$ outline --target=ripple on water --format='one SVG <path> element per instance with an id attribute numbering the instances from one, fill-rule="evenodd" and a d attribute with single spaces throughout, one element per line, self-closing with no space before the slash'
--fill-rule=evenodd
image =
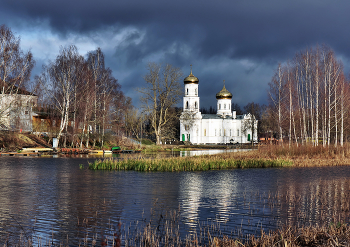
<path id="1" fill-rule="evenodd" d="M 175 211 L 179 213 L 178 222 L 182 236 L 196 233 L 200 227 L 211 224 L 227 235 L 248 234 L 259 234 L 261 229 L 273 230 L 280 224 L 329 224 L 338 220 L 348 221 L 350 209 L 350 167 L 300 168 L 280 168 L 168 173 L 164 172 L 151 173 L 79 170 L 79 164 L 86 164 L 88 160 L 84 158 L 69 159 L 65 158 L 1 158 L 0 167 L 0 243 L 10 235 L 13 242 L 17 241 L 20 235 L 32 236 L 44 240 L 53 238 L 55 242 L 66 241 L 67 235 L 71 245 L 96 238 L 101 239 L 101 235 L 113 237 L 120 227 L 131 234 L 139 223 L 139 228 L 151 222 L 154 227 L 160 222 L 161 217 L 170 217 L 168 212 Z"/>

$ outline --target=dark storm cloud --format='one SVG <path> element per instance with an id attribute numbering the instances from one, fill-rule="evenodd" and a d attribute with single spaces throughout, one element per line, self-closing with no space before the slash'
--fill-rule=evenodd
<path id="1" fill-rule="evenodd" d="M 175 1 L 153 0 L 133 0 L 70 1 L 66 0 L 56 1 L 32 0 L 0 1 L 0 21 L 10 27 L 18 26 L 24 29 L 41 23 L 62 39 L 71 35 L 75 35 L 93 40 L 96 46 L 103 41 L 111 46 L 105 51 L 107 60 L 116 77 L 122 85 L 124 90 L 131 95 L 133 90 L 142 83 L 142 75 L 147 72 L 146 65 L 151 61 L 172 64 L 183 69 L 185 75 L 189 74 L 189 65 L 193 64 L 194 73 L 200 77 L 201 106 L 215 106 L 215 93 L 222 88 L 222 80 L 227 79 L 227 89 L 233 92 L 236 103 L 244 104 L 250 101 L 265 102 L 267 85 L 273 74 L 278 62 L 283 62 L 293 57 L 296 52 L 311 46 L 325 43 L 331 46 L 345 61 L 349 61 L 350 53 L 348 42 L 350 35 L 346 26 L 350 21 L 350 16 L 347 12 L 350 7 L 349 1 L 302 0 L 289 1 L 273 0 L 181 0 Z M 116 41 L 109 40 L 107 33 L 122 34 L 120 39 Z M 213 103 L 206 103 L 212 99 Z"/>
<path id="2" fill-rule="evenodd" d="M 149 28 L 149 35 L 155 34 L 159 39 L 161 30 L 163 37 L 169 40 L 182 39 L 199 45 L 199 52 L 203 57 L 226 53 L 231 56 L 239 56 L 263 57 L 270 54 L 277 54 L 290 44 L 294 46 L 306 45 L 310 42 L 329 42 L 335 34 L 348 37 L 346 32 L 337 32 L 350 20 L 345 10 L 349 9 L 349 3 L 337 1 L 332 2 L 319 0 L 311 1 L 283 1 L 271 0 L 262 1 L 258 0 L 236 1 L 231 0 L 211 1 L 201 1 L 197 0 L 189 1 L 117 1 L 113 0 L 91 1 L 35 1 L 19 0 L 17 1 L 3 1 L 2 6 L 24 20 L 30 19 L 41 20 L 48 20 L 53 29 L 63 34 L 71 32 L 84 33 L 114 25 L 126 26 L 131 25 L 143 28 Z M 192 34 L 196 33 L 196 29 L 200 29 L 201 37 L 197 38 Z M 341 23 L 337 23 L 338 18 Z"/>

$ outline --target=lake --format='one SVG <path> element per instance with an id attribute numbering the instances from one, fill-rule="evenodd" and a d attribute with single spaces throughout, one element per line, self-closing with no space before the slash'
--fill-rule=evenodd
<path id="1" fill-rule="evenodd" d="M 36 245 L 46 243 L 62 243 L 74 246 L 106 238 L 111 240 L 117 231 L 124 244 L 126 234 L 132 234 L 133 229 L 147 225 L 150 221 L 155 226 L 172 212 L 177 212 L 181 237 L 194 235 L 207 225 L 216 226 L 221 233 L 235 237 L 250 234 L 260 235 L 260 229 L 273 230 L 284 223 L 308 225 L 317 223 L 328 224 L 339 221 L 348 222 L 350 207 L 350 167 L 296 168 L 276 168 L 220 170 L 201 172 L 184 172 L 172 173 L 168 172 L 94 171 L 79 168 L 79 164 L 87 164 L 96 158 L 62 157 L 42 157 L 38 158 L 26 157 L 0 157 L 0 242 L 14 244 L 21 240 L 32 239 Z"/>

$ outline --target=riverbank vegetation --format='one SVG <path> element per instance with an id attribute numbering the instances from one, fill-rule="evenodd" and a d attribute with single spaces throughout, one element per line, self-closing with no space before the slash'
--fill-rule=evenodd
<path id="1" fill-rule="evenodd" d="M 108 222 L 104 234 L 94 232 L 97 230 L 101 230 L 101 226 L 95 225 L 91 225 L 87 219 L 80 221 L 78 219 L 77 227 L 81 229 L 84 235 L 77 239 L 66 238 L 58 243 L 53 234 L 51 239 L 45 239 L 39 236 L 33 231 L 31 236 L 23 233 L 15 246 L 29 247 L 34 245 L 39 247 L 44 246 L 70 246 L 72 242 L 77 243 L 81 246 L 138 246 L 142 247 L 159 246 L 212 247 L 262 247 L 266 246 L 287 247 L 334 246 L 350 246 L 350 228 L 349 224 L 333 221 L 329 224 L 306 226 L 284 225 L 273 231 L 257 230 L 256 234 L 242 234 L 242 229 L 237 229 L 229 235 L 223 233 L 223 226 L 217 222 L 209 222 L 201 224 L 198 230 L 184 236 L 181 232 L 180 222 L 181 216 L 176 210 L 159 215 L 159 219 L 146 221 L 143 219 L 127 226 L 119 222 L 115 226 Z M 15 245 L 9 240 L 9 234 L 3 246 L 6 247 Z"/>
<path id="2" fill-rule="evenodd" d="M 124 159 L 119 161 L 111 159 L 99 160 L 89 164 L 89 169 L 94 170 L 123 170 L 146 171 L 202 171 L 224 169 L 249 168 L 278 167 L 289 166 L 290 162 L 278 159 L 274 160 L 260 159 L 227 159 L 223 158 L 219 155 L 206 155 L 204 156 L 196 157 L 174 158 L 146 159 Z"/>
<path id="3" fill-rule="evenodd" d="M 256 247 L 260 246 L 293 247 L 326 246 L 350 246 L 350 227 L 348 224 L 334 223 L 324 226 L 295 227 L 289 226 L 285 226 L 278 230 L 269 232 L 261 231 L 259 238 L 251 234 L 241 238 L 233 238 L 229 236 L 221 234 L 217 224 L 212 224 L 211 226 L 203 227 L 198 234 L 189 235 L 184 238 L 180 237 L 179 229 L 175 221 L 158 222 L 162 224 L 154 228 L 150 222 L 142 229 L 133 232 L 133 236 L 126 235 L 125 230 L 122 231 L 120 226 L 116 229 L 110 226 L 110 232 L 111 236 L 102 236 L 97 234 L 90 236 L 87 234 L 85 238 L 79 241 L 79 246 L 138 246 L 142 247 L 157 246 L 173 246 L 196 247 L 202 246 L 213 247 Z M 69 246 L 69 242 L 73 240 L 68 238 L 59 244 L 55 245 L 53 239 L 46 240 L 32 236 L 32 239 L 22 237 L 16 245 L 26 247 L 33 246 L 33 242 L 36 242 L 38 247 L 42 246 Z M 3 247 L 13 246 L 11 242 L 4 242 Z"/>
<path id="4" fill-rule="evenodd" d="M 258 149 L 249 151 L 227 152 L 220 154 L 189 157 L 180 157 L 162 158 L 148 159 L 140 157 L 136 159 L 111 159 L 97 160 L 89 164 L 89 169 L 94 170 L 124 170 L 147 171 L 203 171 L 217 169 L 257 168 L 295 166 L 293 167 L 318 166 L 329 166 L 350 165 L 350 146 L 346 145 L 339 147 L 329 146 L 325 147 L 321 146 L 306 145 L 300 146 L 295 145 L 287 146 L 268 145 L 259 147 Z"/>
<path id="5" fill-rule="evenodd" d="M 267 157 L 271 159 L 275 159 L 278 158 L 287 160 L 291 162 L 293 166 L 299 167 L 303 167 L 310 166 L 308 167 L 319 166 L 329 166 L 350 165 L 350 145 L 346 143 L 342 146 L 333 146 L 335 145 L 327 146 L 314 146 L 312 143 L 304 145 L 284 145 L 286 146 L 278 145 L 269 145 L 261 147 L 256 151 L 251 153 L 251 155 L 257 155 L 257 157 Z"/>

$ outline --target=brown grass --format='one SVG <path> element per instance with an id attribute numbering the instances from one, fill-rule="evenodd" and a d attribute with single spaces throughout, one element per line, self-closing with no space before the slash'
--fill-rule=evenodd
<path id="1" fill-rule="evenodd" d="M 274 145 L 259 147 L 260 148 L 256 151 L 251 152 L 251 155 L 257 155 L 262 158 L 264 157 L 273 159 L 275 158 L 279 158 L 292 161 L 294 167 L 302 167 L 331 166 L 350 165 L 350 145 L 346 144 L 342 147 L 338 145 L 336 148 L 334 145 L 328 147 L 318 146 L 316 147 L 310 144 L 308 145 L 303 145 L 295 146 L 297 145 L 287 146 L 289 145 L 282 146 L 278 146 Z"/>
<path id="2" fill-rule="evenodd" d="M 332 225 L 328 227 L 323 226 L 323 227 L 318 226 L 310 227 L 295 228 L 290 227 L 281 229 L 271 233 L 262 232 L 261 237 L 257 238 L 253 236 L 244 244 L 239 240 L 235 239 L 231 239 L 227 237 L 219 238 L 214 238 L 213 242 L 208 246 L 239 247 L 252 247 L 265 246 L 288 247 L 311 246 L 350 246 L 350 226 L 343 224 L 341 225 Z"/>

